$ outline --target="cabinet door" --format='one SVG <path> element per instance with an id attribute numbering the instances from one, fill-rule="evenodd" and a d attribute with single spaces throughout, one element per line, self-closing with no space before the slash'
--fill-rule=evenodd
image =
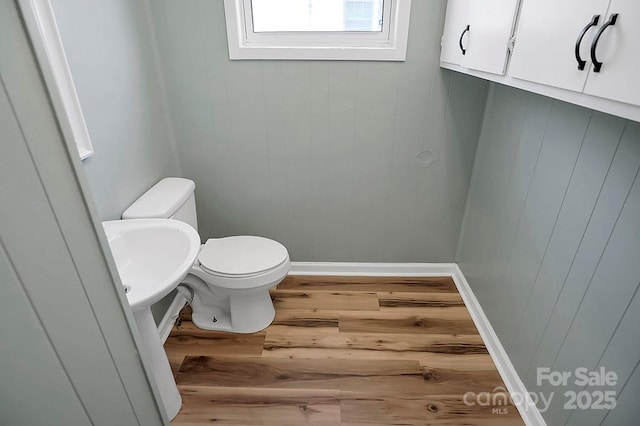
<path id="1" fill-rule="evenodd" d="M 574 51 L 577 39 L 585 27 L 591 22 L 594 15 L 600 15 L 598 26 L 604 21 L 609 0 L 523 0 L 516 32 L 515 46 L 509 69 L 509 76 L 575 91 L 582 92 L 590 67 L 589 54 L 589 46 L 593 37 L 597 30 L 596 26 L 590 28 L 586 33 L 581 44 L 580 57 L 587 61 L 585 68 L 579 71 Z"/>
<path id="2" fill-rule="evenodd" d="M 442 42 L 441 61 L 459 65 L 464 65 L 465 59 L 465 55 L 460 47 L 460 41 L 462 36 L 463 47 L 468 44 L 469 31 L 464 32 L 468 24 L 467 17 L 469 6 L 469 0 L 448 0 Z"/>
<path id="3" fill-rule="evenodd" d="M 497 74 L 504 74 L 507 58 L 509 41 L 512 35 L 513 25 L 517 8 L 518 0 L 489 0 L 479 1 L 471 1 L 469 8 L 468 19 L 470 26 L 469 40 L 466 64 L 469 68 Z"/>
<path id="4" fill-rule="evenodd" d="M 618 14 L 615 24 L 610 26 L 603 30 L 596 47 L 595 54 L 597 61 L 602 63 L 600 71 L 596 73 L 592 65 L 585 89 L 585 93 L 640 106 L 640 0 L 612 0 L 607 15 L 605 22 L 609 21 L 612 14 Z"/>

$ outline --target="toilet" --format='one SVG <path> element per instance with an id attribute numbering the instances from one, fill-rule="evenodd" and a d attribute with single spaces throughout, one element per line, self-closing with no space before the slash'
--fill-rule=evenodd
<path id="1" fill-rule="evenodd" d="M 176 289 L 186 297 L 192 307 L 192 322 L 201 329 L 243 333 L 252 333 L 266 328 L 274 320 L 275 312 L 269 291 L 285 278 L 290 269 L 290 258 L 287 250 L 280 242 L 257 236 L 228 236 L 230 237 L 208 239 L 201 247 L 198 257 L 187 276 Z M 161 180 L 133 203 L 122 215 L 122 219 L 163 218 L 179 220 L 188 224 L 197 230 L 197 218 L 194 193 L 195 185 L 193 181 L 182 178 L 169 177 Z"/>

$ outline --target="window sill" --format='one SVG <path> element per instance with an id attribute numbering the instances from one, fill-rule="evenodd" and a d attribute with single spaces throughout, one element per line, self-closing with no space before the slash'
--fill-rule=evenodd
<path id="1" fill-rule="evenodd" d="M 401 49 L 389 47 L 322 47 L 298 46 L 294 47 L 256 46 L 237 46 L 233 48 L 229 46 L 229 55 L 231 60 L 345 60 L 368 61 L 404 61 L 406 57 L 406 48 Z"/>

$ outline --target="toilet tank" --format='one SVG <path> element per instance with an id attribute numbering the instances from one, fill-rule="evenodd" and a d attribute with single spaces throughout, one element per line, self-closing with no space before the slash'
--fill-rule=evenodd
<path id="1" fill-rule="evenodd" d="M 141 196 L 130 206 L 126 209 L 122 215 L 122 219 L 159 218 L 168 218 L 182 221 L 190 225 L 197 230 L 197 218 L 194 194 L 195 184 L 192 180 L 182 178 L 170 177 L 165 178 L 160 181 Z"/>

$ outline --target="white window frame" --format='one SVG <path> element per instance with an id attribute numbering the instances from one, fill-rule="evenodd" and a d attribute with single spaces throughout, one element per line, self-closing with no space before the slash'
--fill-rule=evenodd
<path id="1" fill-rule="evenodd" d="M 411 0 L 384 0 L 382 31 L 370 32 L 254 32 L 251 13 L 251 0 L 224 0 L 225 16 L 230 60 L 287 60 L 358 60 L 381 61 L 405 61 L 406 55 Z"/>

